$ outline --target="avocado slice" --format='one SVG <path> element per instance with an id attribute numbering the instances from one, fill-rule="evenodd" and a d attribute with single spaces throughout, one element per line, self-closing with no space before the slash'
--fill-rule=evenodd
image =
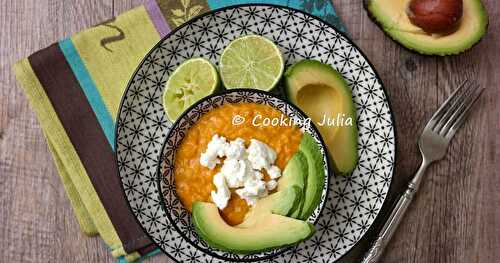
<path id="1" fill-rule="evenodd" d="M 257 201 L 254 207 L 252 207 L 245 217 L 244 221 L 236 226 L 242 228 L 247 228 L 252 227 L 256 225 L 258 221 L 260 221 L 263 216 L 269 213 L 286 216 L 291 214 L 295 209 L 300 202 L 302 197 L 302 191 L 299 187 L 294 185 L 270 195 Z"/>
<path id="2" fill-rule="evenodd" d="M 245 228 L 236 227 L 228 225 L 221 217 L 217 208 L 214 204 L 203 202 L 195 202 L 193 205 L 193 223 L 199 236 L 211 246 L 226 251 L 244 254 L 270 250 L 274 248 L 295 244 L 299 242 L 307 239 L 313 234 L 315 230 L 313 225 L 304 221 L 270 213 L 266 213 L 253 227 Z"/>
<path id="3" fill-rule="evenodd" d="M 261 217 L 267 213 L 271 213 L 296 218 L 300 217 L 301 212 L 304 201 L 304 195 L 307 181 L 308 167 L 308 162 L 306 156 L 301 151 L 297 151 L 292 157 L 287 164 L 280 179 L 276 192 L 268 196 L 257 201 L 256 205 L 247 213 L 243 222 L 236 226 L 248 228 L 254 225 Z"/>
<path id="4" fill-rule="evenodd" d="M 308 173 L 306 187 L 304 195 L 303 206 L 300 214 L 299 219 L 306 220 L 313 212 L 320 203 L 321 196 L 325 180 L 325 173 L 323 163 L 323 157 L 320 148 L 318 144 L 311 135 L 306 133 L 304 134 L 299 147 L 299 150 L 304 153 L 307 160 L 308 166 Z"/>
<path id="5" fill-rule="evenodd" d="M 301 151 L 297 151 L 288 162 L 284 170 L 283 171 L 282 176 L 279 180 L 277 190 L 279 192 L 287 188 L 294 186 L 299 195 L 298 201 L 296 201 L 294 206 L 292 210 L 286 215 L 288 215 L 294 218 L 298 218 L 300 215 L 302 209 L 304 198 L 303 199 L 306 186 L 308 173 L 308 163 L 306 157 Z"/>
<path id="6" fill-rule="evenodd" d="M 445 55 L 458 54 L 470 48 L 480 40 L 487 31 L 488 23 L 489 18 L 485 8 L 480 0 L 463 0 L 463 15 L 460 23 L 457 29 L 451 33 L 447 34 L 428 34 L 420 28 L 412 24 L 406 12 L 409 4 L 411 0 L 364 0 L 365 8 L 368 12 L 371 18 L 379 25 L 382 30 L 397 42 L 409 49 L 428 55 Z"/>
<path id="7" fill-rule="evenodd" d="M 268 196 L 257 201 L 256 205 L 247 213 L 243 222 L 236 226 L 248 228 L 254 225 L 261 217 L 267 213 L 272 213 L 285 216 L 290 216 L 297 219 L 300 215 L 301 208 L 304 200 L 304 195 L 306 184 L 308 169 L 307 159 L 302 152 L 299 151 L 294 154 L 287 164 L 279 181 L 276 192 Z"/>
<path id="8" fill-rule="evenodd" d="M 353 103 L 351 90 L 341 75 L 334 69 L 330 66 L 314 60 L 303 60 L 291 66 L 285 73 L 285 80 L 286 92 L 289 99 L 300 108 L 307 113 L 318 126 L 320 133 L 333 160 L 335 172 L 341 174 L 346 174 L 351 172 L 355 169 L 358 159 L 357 144 L 358 130 L 356 124 L 355 108 Z M 327 122 L 323 119 L 327 116 Z"/>

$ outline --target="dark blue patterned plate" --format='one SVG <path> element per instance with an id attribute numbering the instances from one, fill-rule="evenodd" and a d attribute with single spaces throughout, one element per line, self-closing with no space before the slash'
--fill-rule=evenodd
<path id="1" fill-rule="evenodd" d="M 325 199 L 323 211 L 318 218 L 316 226 L 317 232 L 312 238 L 281 254 L 265 261 L 272 262 L 334 262 L 345 254 L 362 238 L 377 216 L 385 200 L 392 179 L 395 155 L 395 142 L 393 118 L 385 91 L 379 78 L 372 66 L 359 49 L 344 35 L 318 18 L 293 9 L 268 5 L 243 5 L 216 10 L 196 18 L 173 31 L 158 43 L 147 55 L 134 74 L 124 95 L 117 120 L 116 149 L 119 172 L 125 194 L 133 213 L 144 230 L 157 245 L 176 262 L 223 262 L 224 260 L 207 253 L 182 237 L 171 222 L 161 205 L 161 194 L 156 185 L 156 170 L 162 146 L 172 125 L 163 112 L 162 96 L 165 83 L 171 73 L 180 63 L 192 57 L 204 57 L 216 64 L 223 49 L 234 38 L 249 34 L 259 34 L 273 40 L 282 52 L 287 66 L 301 59 L 315 59 L 331 65 L 341 73 L 351 88 L 357 112 L 359 135 L 358 144 L 359 164 L 351 176 L 330 178 L 329 192 Z M 234 254 L 228 253 L 223 256 L 236 261 Z"/>

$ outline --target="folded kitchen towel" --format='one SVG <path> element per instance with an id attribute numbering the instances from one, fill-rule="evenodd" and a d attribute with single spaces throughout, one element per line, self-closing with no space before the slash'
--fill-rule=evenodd
<path id="1" fill-rule="evenodd" d="M 320 17 L 344 32 L 344 28 L 339 20 L 330 1 L 316 0 L 262 0 L 258 1 L 230 0 L 150 0 L 144 4 L 58 42 L 21 60 L 14 65 L 15 74 L 36 113 L 45 136 L 61 179 L 83 232 L 90 236 L 99 235 L 111 250 L 112 255 L 122 261 L 130 262 L 160 252 L 144 232 L 135 219 L 123 194 L 114 153 L 115 123 L 121 97 L 132 74 L 144 56 L 158 41 L 172 30 L 196 16 L 211 10 L 232 5 L 252 3 L 263 3 L 287 6 L 305 11 Z"/>

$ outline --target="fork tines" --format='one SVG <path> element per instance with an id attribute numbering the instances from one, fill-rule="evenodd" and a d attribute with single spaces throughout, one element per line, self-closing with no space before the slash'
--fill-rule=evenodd
<path id="1" fill-rule="evenodd" d="M 433 115 L 426 128 L 430 128 L 434 132 L 448 139 L 450 139 L 463 124 L 465 121 L 470 109 L 480 96 L 484 89 L 474 80 L 465 80 L 440 107 L 434 115 Z"/>

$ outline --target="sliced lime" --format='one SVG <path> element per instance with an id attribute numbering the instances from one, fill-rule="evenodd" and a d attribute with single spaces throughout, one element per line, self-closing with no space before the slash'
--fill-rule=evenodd
<path id="1" fill-rule="evenodd" d="M 179 65 L 175 71 L 170 76 L 167 82 L 163 98 L 163 104 L 168 117 L 171 121 L 175 121 L 188 107 L 204 97 L 211 94 L 217 89 L 220 84 L 219 76 L 216 69 L 208 60 L 201 58 L 194 58 L 186 61 Z"/>
<path id="2" fill-rule="evenodd" d="M 255 35 L 249 35 L 233 40 L 224 50 L 220 59 L 220 71 L 222 80 L 226 89 L 241 88 L 247 88 L 258 89 L 268 91 L 275 87 L 279 81 L 283 72 L 284 66 L 283 58 L 277 46 L 271 41 L 261 36 Z"/>

